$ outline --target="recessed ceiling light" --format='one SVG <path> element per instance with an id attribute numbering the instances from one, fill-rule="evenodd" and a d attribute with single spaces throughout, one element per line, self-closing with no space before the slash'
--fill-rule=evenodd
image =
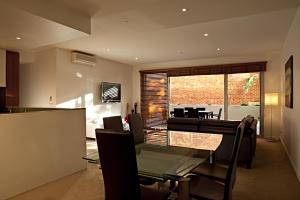
<path id="1" fill-rule="evenodd" d="M 204 33 L 204 36 L 207 37 L 208 35 L 208 33 Z"/>
<path id="2" fill-rule="evenodd" d="M 220 51 L 222 49 L 218 48 L 217 47 L 217 51 Z"/>
<path id="3" fill-rule="evenodd" d="M 17 40 L 21 40 L 21 37 L 16 37 Z"/>
<path id="4" fill-rule="evenodd" d="M 186 8 L 182 8 L 182 12 L 187 12 L 189 10 Z"/>
<path id="5" fill-rule="evenodd" d="M 84 76 L 79 72 L 76 72 L 75 76 L 76 74 L 76 77 L 81 78 Z"/>
<path id="6" fill-rule="evenodd" d="M 140 58 L 136 57 L 135 56 L 135 60 L 138 60 Z"/>

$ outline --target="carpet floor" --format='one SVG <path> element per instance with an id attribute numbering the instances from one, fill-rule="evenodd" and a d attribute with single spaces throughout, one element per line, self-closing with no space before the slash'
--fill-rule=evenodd
<path id="1" fill-rule="evenodd" d="M 296 175 L 280 142 L 275 143 L 271 143 L 258 138 L 256 156 L 253 166 L 253 169 L 238 168 L 237 181 L 233 193 L 233 200 L 300 200 L 300 184 L 297 179 Z M 42 186 L 12 198 L 9 200 L 99 200 L 104 199 L 104 188 L 101 171 L 93 164 L 88 164 L 87 169 L 48 184 Z"/>

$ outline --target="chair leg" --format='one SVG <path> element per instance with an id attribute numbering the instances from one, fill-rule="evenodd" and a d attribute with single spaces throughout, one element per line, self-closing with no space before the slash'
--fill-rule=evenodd
<path id="1" fill-rule="evenodd" d="M 181 178 L 178 182 L 178 188 L 179 190 L 178 195 L 179 193 L 178 197 L 180 197 L 177 199 L 182 200 L 187 200 L 191 199 L 189 197 L 189 180 L 191 179 L 187 178 Z"/>
<path id="2" fill-rule="evenodd" d="M 247 168 L 248 169 L 252 169 L 252 162 L 249 162 L 246 164 Z"/>

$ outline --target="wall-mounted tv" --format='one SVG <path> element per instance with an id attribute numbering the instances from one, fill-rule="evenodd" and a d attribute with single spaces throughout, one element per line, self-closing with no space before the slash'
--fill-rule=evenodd
<path id="1" fill-rule="evenodd" d="M 121 102 L 121 84 L 117 83 L 113 83 L 103 82 L 101 84 L 101 91 L 102 101 L 103 103 L 116 102 Z"/>

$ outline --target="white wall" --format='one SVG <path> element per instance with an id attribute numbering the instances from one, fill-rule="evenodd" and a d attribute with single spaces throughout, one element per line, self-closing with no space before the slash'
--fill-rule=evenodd
<path id="1" fill-rule="evenodd" d="M 283 117 L 282 124 L 282 140 L 285 145 L 287 151 L 293 166 L 298 176 L 300 182 L 300 125 L 299 121 L 300 107 L 300 92 L 299 94 L 300 86 L 300 50 L 300 8 L 298 8 L 297 13 L 293 22 L 290 29 L 284 45 L 282 54 L 281 63 L 282 87 L 282 113 Z M 293 90 L 294 98 L 294 108 L 292 109 L 285 107 L 284 102 L 284 82 L 285 78 L 284 67 L 288 59 L 293 54 L 294 62 L 293 69 L 294 74 L 293 76 L 294 86 Z"/>
<path id="2" fill-rule="evenodd" d="M 55 107 L 56 87 L 56 69 L 55 71 L 56 63 L 56 49 L 50 49 L 36 53 L 35 60 L 33 63 L 21 64 L 20 67 L 20 107 Z M 53 99 L 52 105 L 49 100 L 51 95 Z"/>
<path id="3" fill-rule="evenodd" d="M 0 171 L 0 200 L 3 200 L 29 190 L 71 174 L 86 169 L 86 162 L 81 158 L 86 154 L 85 133 L 85 113 L 84 109 L 78 109 L 76 110 L 56 110 L 25 113 L 0 114 L 0 125 L 1 129 L 0 134 L 0 156 L 1 160 Z"/>
<path id="4" fill-rule="evenodd" d="M 89 137 L 94 137 L 94 129 L 97 127 L 102 127 L 102 118 L 106 116 L 119 115 L 126 116 L 126 104 L 132 102 L 132 67 L 127 65 L 112 61 L 98 58 L 96 66 L 90 66 L 71 63 L 71 51 L 60 49 L 49 49 L 35 54 L 35 61 L 31 63 L 22 64 L 20 68 L 20 107 L 47 107 L 78 108 L 85 107 L 87 114 L 87 133 Z M 101 82 L 110 82 L 121 83 L 121 103 L 101 103 L 100 92 L 100 86 Z M 52 95 L 52 103 L 48 100 Z"/>
<path id="5" fill-rule="evenodd" d="M 56 83 L 57 87 L 56 100 L 58 107 L 86 107 L 87 117 L 87 133 L 89 137 L 94 137 L 94 127 L 102 127 L 102 118 L 106 116 L 119 115 L 126 116 L 126 105 L 127 103 L 131 104 L 132 100 L 132 67 L 127 65 L 116 62 L 98 58 L 96 66 L 91 67 L 86 65 L 75 64 L 70 61 L 71 56 L 71 52 L 63 49 L 57 49 Z M 121 103 L 101 103 L 100 90 L 100 86 L 101 82 L 108 82 L 121 83 Z M 81 78 L 77 76 L 78 72 L 82 76 Z"/>
<path id="6" fill-rule="evenodd" d="M 200 66 L 212 65 L 221 64 L 240 63 L 262 61 L 267 61 L 267 71 L 263 74 L 265 74 L 265 79 L 264 83 L 266 92 L 280 92 L 280 81 L 281 77 L 280 74 L 281 70 L 280 57 L 280 52 L 271 52 L 258 55 L 249 56 L 233 57 L 221 57 L 202 59 L 197 60 L 175 61 L 173 62 L 159 63 L 148 65 L 135 66 L 133 70 L 133 102 L 140 102 L 140 76 L 139 71 L 147 69 L 170 68 L 177 67 Z M 273 137 L 279 137 L 280 131 L 280 125 L 281 117 L 280 106 L 278 106 L 273 108 Z M 265 118 L 264 123 L 264 135 L 269 137 L 270 133 L 270 110 L 268 106 L 264 111 Z"/>

